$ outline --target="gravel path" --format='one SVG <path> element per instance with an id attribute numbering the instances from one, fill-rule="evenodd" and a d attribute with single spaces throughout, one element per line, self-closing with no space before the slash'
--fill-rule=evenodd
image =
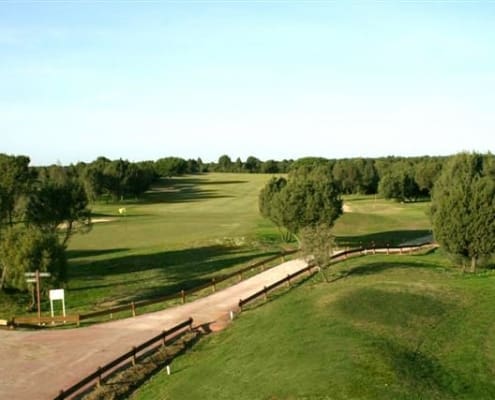
<path id="1" fill-rule="evenodd" d="M 188 318 L 193 317 L 195 326 L 224 319 L 230 310 L 236 309 L 240 298 L 245 298 L 266 286 L 306 267 L 306 262 L 302 260 L 293 260 L 280 265 L 214 294 L 187 304 L 168 309 L 131 318 L 74 329 L 33 331 L 0 331 L 0 399 L 34 399 L 38 400 L 53 399 L 61 389 L 69 387 L 94 371 L 99 366 L 108 362 L 129 350 L 132 346 L 137 345 Z"/>

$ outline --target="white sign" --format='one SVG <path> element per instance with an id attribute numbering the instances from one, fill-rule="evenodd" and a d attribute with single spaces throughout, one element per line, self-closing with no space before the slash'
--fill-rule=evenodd
<path id="1" fill-rule="evenodd" d="M 64 289 L 53 289 L 49 291 L 50 304 L 51 312 L 51 316 L 54 317 L 53 301 L 58 300 L 62 301 L 63 313 L 64 318 L 66 315 L 65 306 L 64 293 Z"/>
<path id="2" fill-rule="evenodd" d="M 49 296 L 50 300 L 64 300 L 64 289 L 54 289 L 49 291 Z"/>

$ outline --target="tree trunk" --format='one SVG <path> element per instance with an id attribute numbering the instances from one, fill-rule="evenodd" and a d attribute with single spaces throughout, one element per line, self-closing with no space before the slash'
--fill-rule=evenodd
<path id="1" fill-rule="evenodd" d="M 476 272 L 476 268 L 477 260 L 475 256 L 474 255 L 471 259 L 471 267 L 470 272 L 472 273 Z"/>
<path id="2" fill-rule="evenodd" d="M 0 290 L 3 290 L 5 284 L 7 273 L 7 269 L 4 265 L 2 268 L 2 273 L 0 279 Z"/>
<path id="3" fill-rule="evenodd" d="M 73 226 L 73 221 L 71 220 L 72 221 L 68 221 L 64 238 L 62 242 L 62 245 L 65 247 L 71 235 Z"/>
<path id="4" fill-rule="evenodd" d="M 325 283 L 329 283 L 328 277 L 326 275 L 322 267 L 319 267 L 319 270 L 322 275 L 324 279 Z"/>

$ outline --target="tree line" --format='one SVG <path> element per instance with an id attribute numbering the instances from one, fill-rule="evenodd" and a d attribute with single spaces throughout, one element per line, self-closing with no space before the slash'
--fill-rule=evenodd
<path id="1" fill-rule="evenodd" d="M 468 262 L 473 273 L 480 262 L 486 263 L 495 253 L 495 157 L 491 154 L 461 153 L 451 157 L 411 159 L 390 157 L 385 159 L 371 160 L 355 159 L 334 161 L 316 158 L 309 158 L 296 161 L 287 177 L 273 177 L 259 193 L 259 209 L 261 214 L 272 221 L 281 231 L 283 239 L 295 236 L 303 251 L 322 267 L 328 264 L 334 239 L 331 228 L 342 213 L 342 195 L 348 193 L 373 193 L 373 186 L 387 198 L 395 198 L 403 200 L 413 200 L 423 196 L 431 196 L 430 216 L 435 240 L 451 255 L 456 263 L 462 265 L 464 271 Z"/>

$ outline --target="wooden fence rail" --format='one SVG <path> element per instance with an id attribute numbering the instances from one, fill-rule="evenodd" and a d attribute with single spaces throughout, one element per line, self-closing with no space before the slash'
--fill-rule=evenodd
<path id="1" fill-rule="evenodd" d="M 96 381 L 99 385 L 103 380 L 105 374 L 111 373 L 114 369 L 122 364 L 127 360 L 131 360 L 132 364 L 135 364 L 138 353 L 150 348 L 154 343 L 160 342 L 164 344 L 168 341 L 172 340 L 184 332 L 185 328 L 192 329 L 193 319 L 190 318 L 177 325 L 134 347 L 129 351 L 123 354 L 115 359 L 100 367 L 95 371 L 67 389 L 61 390 L 54 400 L 61 400 L 66 399 L 80 391 Z"/>
<path id="2" fill-rule="evenodd" d="M 264 287 L 259 291 L 243 299 L 240 299 L 238 304 L 240 309 L 242 310 L 243 306 L 262 296 L 266 299 L 269 292 L 274 289 L 285 284 L 291 285 L 293 279 L 307 272 L 310 275 L 315 273 L 319 269 L 315 265 L 311 264 L 305 268 L 289 275 L 278 281 L 274 283 Z"/>

